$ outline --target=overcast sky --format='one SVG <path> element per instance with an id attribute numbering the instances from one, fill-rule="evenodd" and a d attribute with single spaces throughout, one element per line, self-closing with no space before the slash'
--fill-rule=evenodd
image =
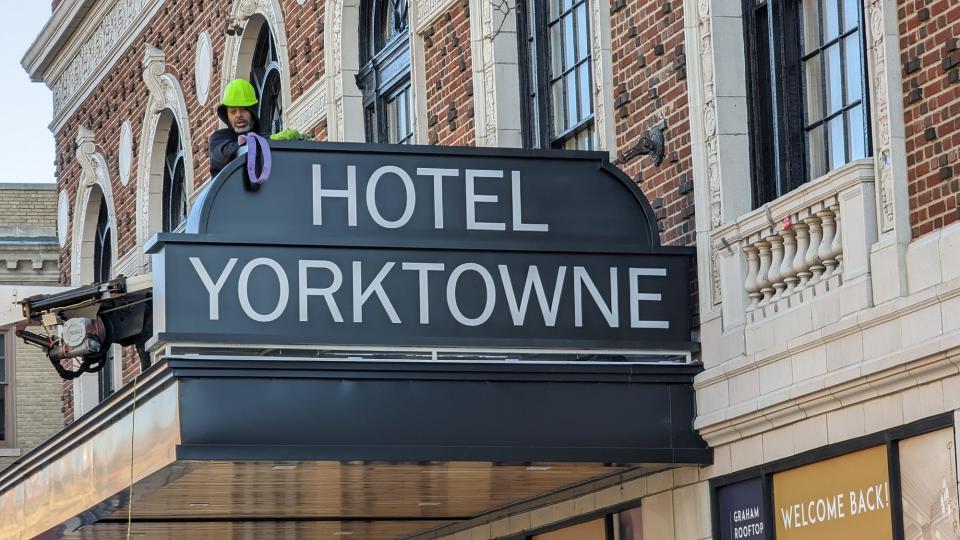
<path id="1" fill-rule="evenodd" d="M 52 102 L 51 93 L 43 83 L 32 83 L 20 64 L 20 60 L 49 17 L 51 4 L 50 0 L 0 0 L 0 10 L 6 23 L 0 36 L 0 92 L 3 113 L 0 117 L 0 182 L 53 182 L 55 157 L 53 136 L 47 127 L 52 119 Z"/>

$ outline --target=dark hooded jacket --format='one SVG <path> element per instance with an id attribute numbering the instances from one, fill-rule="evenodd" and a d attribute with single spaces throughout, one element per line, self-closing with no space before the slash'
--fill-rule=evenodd
<path id="1" fill-rule="evenodd" d="M 236 158 L 239 147 L 237 141 L 239 134 L 231 127 L 227 117 L 227 107 L 221 104 L 217 109 L 217 115 L 228 127 L 215 131 L 210 137 L 208 147 L 210 166 L 211 178 L 215 177 L 229 162 Z M 251 132 L 255 132 L 261 135 L 259 122 L 254 108 L 248 108 L 252 116 Z"/>

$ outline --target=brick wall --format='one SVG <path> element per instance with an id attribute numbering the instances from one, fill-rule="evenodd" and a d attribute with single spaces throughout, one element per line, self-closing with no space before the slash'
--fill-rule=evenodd
<path id="1" fill-rule="evenodd" d="M 424 33 L 425 57 L 424 66 L 429 144 L 461 146 L 475 146 L 475 141 L 472 75 L 472 59 L 470 47 L 469 3 L 465 0 L 457 3 L 435 21 Z"/>
<path id="2" fill-rule="evenodd" d="M 615 113 L 617 164 L 638 183 L 657 213 L 663 244 L 690 245 L 694 244 L 695 228 L 693 216 L 694 204 L 683 32 L 683 2 L 654 2 L 639 0 L 611 0 L 613 90 Z M 635 155 L 635 149 L 642 133 L 660 120 L 666 120 L 666 157 L 660 166 L 654 166 L 646 156 Z"/>
<path id="3" fill-rule="evenodd" d="M 960 219 L 960 132 L 960 3 L 953 0 L 899 0 L 898 11 L 904 102 L 904 113 L 911 229 L 914 239 Z"/>
<path id="4" fill-rule="evenodd" d="M 285 29 L 288 47 L 289 69 L 292 100 L 296 100 L 317 81 L 322 79 L 324 74 L 324 40 L 323 36 L 325 3 L 320 0 L 308 0 L 301 6 L 294 0 L 282 0 L 281 9 L 290 18 L 285 18 Z"/>
<path id="5" fill-rule="evenodd" d="M 11 189 L 5 186 L 0 186 L 0 227 L 56 227 L 57 197 L 57 191 L 41 185 L 36 187 Z"/>
<path id="6" fill-rule="evenodd" d="M 63 425 L 61 386 L 61 381 L 40 349 L 25 344 L 19 340 L 15 340 L 14 365 L 13 375 L 15 396 L 14 447 L 24 453 L 33 448 L 60 430 Z M 17 457 L 0 457 L 0 470 L 14 461 Z M 6 339 L 14 340 L 13 333 L 5 333 Z M 32 328 L 34 332 L 43 332 L 42 328 Z"/>

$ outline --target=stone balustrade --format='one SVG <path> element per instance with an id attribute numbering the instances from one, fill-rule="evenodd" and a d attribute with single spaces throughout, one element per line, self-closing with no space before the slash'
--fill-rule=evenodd
<path id="1" fill-rule="evenodd" d="M 752 233 L 743 240 L 742 250 L 746 257 L 747 267 L 744 288 L 750 300 L 746 308 L 747 313 L 761 311 L 761 316 L 777 312 L 817 295 L 840 286 L 843 282 L 842 274 L 843 248 L 839 198 L 834 194 L 824 200 L 790 213 L 764 230 Z"/>
<path id="2" fill-rule="evenodd" d="M 860 160 L 837 170 L 742 216 L 735 222 L 714 230 L 711 235 L 717 262 L 715 290 L 719 291 L 726 324 L 758 322 L 842 287 L 851 280 L 862 281 L 869 271 L 869 250 L 876 237 L 876 223 L 873 166 L 868 160 Z M 868 292 L 867 298 L 858 304 L 869 303 Z"/>

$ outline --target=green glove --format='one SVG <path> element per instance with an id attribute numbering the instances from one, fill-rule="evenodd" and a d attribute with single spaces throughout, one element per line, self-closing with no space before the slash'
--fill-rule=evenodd
<path id="1" fill-rule="evenodd" d="M 291 128 L 287 128 L 279 132 L 271 135 L 270 140 L 308 140 L 312 138 L 309 134 L 300 132 L 298 130 Z"/>

